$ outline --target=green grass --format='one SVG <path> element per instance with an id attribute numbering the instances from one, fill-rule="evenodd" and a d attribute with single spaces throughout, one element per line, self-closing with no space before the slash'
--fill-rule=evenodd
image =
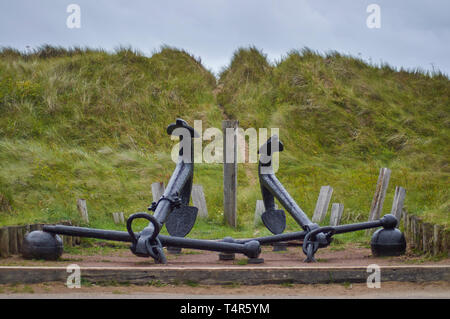
<path id="1" fill-rule="evenodd" d="M 244 258 L 245 259 L 239 259 L 234 262 L 236 265 L 247 265 L 248 263 L 248 259 Z"/>
<path id="2" fill-rule="evenodd" d="M 198 287 L 199 285 L 199 283 L 195 281 L 191 280 L 188 280 L 183 283 L 186 285 L 192 287 Z"/>
<path id="3" fill-rule="evenodd" d="M 320 55 L 310 50 L 292 51 L 275 64 L 269 63 L 263 53 L 255 48 L 243 48 L 236 51 L 230 63 L 217 78 L 201 64 L 199 59 L 182 50 L 165 47 L 148 57 L 130 48 L 119 48 L 113 53 L 85 48 L 63 48 L 44 46 L 27 55 L 9 47 L 0 51 L 0 225 L 68 220 L 83 225 L 76 209 L 76 198 L 86 198 L 91 227 L 125 230 L 124 225 L 114 225 L 111 213 L 121 211 L 126 215 L 145 210 L 151 202 L 150 183 L 161 181 L 167 183 L 175 165 L 170 158 L 170 150 L 176 144 L 166 135 L 165 128 L 179 116 L 191 123 L 195 120 L 203 120 L 203 128 L 220 127 L 223 118 L 237 118 L 242 128 L 278 127 L 286 150 L 280 154 L 280 167 L 277 176 L 305 212 L 311 217 L 321 185 L 332 185 L 334 189 L 332 201 L 344 204 L 343 223 L 366 221 L 380 168 L 389 167 L 392 171 L 383 213 L 389 213 L 396 184 L 406 189 L 405 206 L 408 212 L 448 227 L 450 208 L 448 160 L 450 156 L 449 111 L 450 82 L 447 76 L 439 73 L 428 74 L 419 70 L 395 70 L 387 65 L 377 66 L 334 52 Z M 251 237 L 271 234 L 262 226 L 252 226 L 256 199 L 261 199 L 256 164 L 238 164 L 238 227 L 234 229 L 223 224 L 223 207 L 222 165 L 217 164 L 196 164 L 194 183 L 203 185 L 208 206 L 208 220 L 198 220 L 189 237 L 196 238 Z M 363 244 L 369 238 L 362 232 L 336 236 L 342 243 L 353 241 Z M 116 248 L 94 246 L 87 251 L 94 254 Z M 287 231 L 299 230 L 294 220 L 288 216 Z M 136 221 L 136 230 L 142 229 L 147 223 Z"/>

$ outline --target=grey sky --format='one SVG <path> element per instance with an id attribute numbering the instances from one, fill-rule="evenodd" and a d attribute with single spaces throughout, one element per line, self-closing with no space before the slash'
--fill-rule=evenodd
<path id="1" fill-rule="evenodd" d="M 43 0 L 39 1 L 13 0 L 0 2 L 0 46 L 10 46 L 23 50 L 28 46 L 35 47 L 45 43 L 65 46 L 80 45 L 111 50 L 120 45 L 130 45 L 149 55 L 163 44 L 185 49 L 196 56 L 200 56 L 205 66 L 216 72 L 228 64 L 233 53 L 238 47 L 254 45 L 266 52 L 271 60 L 279 59 L 290 50 L 307 46 L 321 52 L 333 50 L 361 57 L 374 63 L 386 62 L 397 67 L 430 69 L 434 67 L 450 75 L 450 0 L 432 1 L 404 0 L 400 1 L 368 0 L 315 1 L 297 0 L 150 0 L 127 1 L 111 0 Z M 67 14 L 66 9 L 71 2 L 81 6 L 81 29 L 69 29 L 66 25 Z M 381 29 L 368 29 L 366 19 L 371 14 L 366 12 L 367 5 L 377 3 L 381 9 Z"/>

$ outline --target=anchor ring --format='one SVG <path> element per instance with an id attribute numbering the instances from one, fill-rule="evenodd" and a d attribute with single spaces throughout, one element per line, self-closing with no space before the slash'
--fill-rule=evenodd
<path id="1" fill-rule="evenodd" d="M 127 230 L 134 244 L 136 244 L 138 240 L 137 239 L 132 229 L 132 223 L 134 219 L 142 218 L 146 219 L 152 223 L 154 227 L 154 230 L 151 236 L 150 238 L 149 236 L 149 241 L 153 242 L 156 238 L 160 231 L 161 227 L 157 219 L 152 215 L 146 213 L 140 212 L 142 213 L 136 213 L 131 215 L 127 220 Z"/>

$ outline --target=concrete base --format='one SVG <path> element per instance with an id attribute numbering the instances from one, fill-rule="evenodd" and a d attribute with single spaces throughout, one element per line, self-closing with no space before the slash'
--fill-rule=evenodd
<path id="1" fill-rule="evenodd" d="M 267 267 L 260 266 L 216 267 L 199 267 L 191 268 L 158 266 L 154 267 L 81 267 L 81 279 L 92 283 L 111 282 L 135 284 L 145 284 L 157 280 L 163 283 L 175 283 L 194 282 L 207 285 L 238 283 L 246 285 L 293 283 L 304 284 L 337 283 L 357 283 L 367 282 L 367 278 L 374 272 L 368 272 L 366 267 Z M 49 282 L 56 281 L 65 283 L 70 274 L 65 267 L 35 267 L 1 266 L 0 271 L 0 284 L 23 284 Z M 381 281 L 417 282 L 438 281 L 450 281 L 450 266 L 380 266 Z"/>

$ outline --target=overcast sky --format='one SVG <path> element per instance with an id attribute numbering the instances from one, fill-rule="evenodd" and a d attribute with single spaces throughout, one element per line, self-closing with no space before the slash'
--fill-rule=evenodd
<path id="1" fill-rule="evenodd" d="M 387 62 L 393 66 L 409 68 L 438 69 L 450 75 L 450 0 L 433 1 L 405 0 L 398 1 L 370 0 L 316 1 L 296 0 L 149 0 L 128 1 L 110 0 L 39 0 L 2 0 L 0 4 L 0 46 L 10 46 L 23 50 L 28 46 L 35 47 L 44 44 L 67 46 L 79 45 L 112 50 L 120 45 L 131 46 L 149 55 L 164 44 L 184 49 L 201 59 L 205 66 L 216 72 L 228 64 L 233 53 L 239 47 L 254 45 L 266 53 L 271 60 L 277 60 L 292 49 L 299 49 L 306 46 L 321 53 L 332 50 L 361 57 L 373 63 Z M 80 8 L 80 28 L 67 28 L 67 18 L 72 14 L 67 12 L 69 4 L 77 4 Z M 367 19 L 374 11 L 366 12 L 369 4 L 377 4 L 380 9 L 380 28 L 368 28 Z"/>

